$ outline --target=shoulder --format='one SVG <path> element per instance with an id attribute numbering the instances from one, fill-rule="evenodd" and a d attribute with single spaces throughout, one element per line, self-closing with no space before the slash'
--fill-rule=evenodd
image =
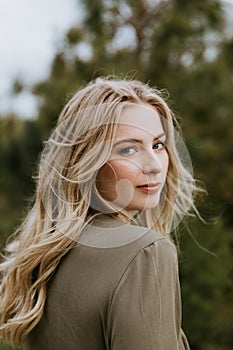
<path id="1" fill-rule="evenodd" d="M 78 240 L 78 246 L 89 255 L 92 257 L 105 257 L 114 264 L 114 260 L 119 261 L 125 266 L 128 266 L 136 257 L 138 260 L 142 259 L 146 260 L 150 257 L 156 256 L 161 262 L 163 259 L 177 260 L 175 246 L 170 239 L 162 234 L 147 227 L 142 227 L 124 223 L 113 219 L 109 219 L 102 222 L 89 225 L 84 229 Z M 121 265 L 118 261 L 117 266 Z"/>
<path id="2" fill-rule="evenodd" d="M 152 242 L 148 245 L 143 248 L 143 253 L 147 256 L 155 255 L 158 258 L 160 258 L 160 260 L 164 260 L 168 261 L 168 259 L 177 261 L 177 251 L 175 246 L 173 242 L 168 238 L 163 236 L 164 239 L 157 239 Z"/>
<path id="3" fill-rule="evenodd" d="M 112 220 L 99 226 L 91 225 L 87 227 L 80 238 L 81 248 L 88 256 L 88 261 L 99 261 L 104 262 L 108 261 L 107 268 L 109 270 L 114 269 L 114 275 L 117 269 L 120 275 L 133 268 L 145 265 L 146 269 L 149 265 L 154 269 L 163 270 L 164 266 L 169 267 L 177 265 L 177 255 L 176 248 L 171 240 L 160 233 L 149 228 L 127 224 L 114 220 Z"/>
<path id="4" fill-rule="evenodd" d="M 144 296 L 141 300 L 142 295 L 146 296 L 151 308 L 154 308 L 153 303 L 158 302 L 158 303 L 163 299 L 165 303 L 170 298 L 170 294 L 175 290 L 179 291 L 178 266 L 176 248 L 174 244 L 167 238 L 161 235 L 160 239 L 156 234 L 156 238 L 149 243 L 147 242 L 138 249 L 137 253 L 132 256 L 130 261 L 126 264 L 116 285 L 111 302 L 111 309 L 114 305 L 118 305 L 125 299 L 129 304 L 134 296 L 139 301 L 145 300 Z M 151 230 L 148 233 L 152 238 L 155 231 Z M 126 304 L 124 308 L 128 308 Z"/>
<path id="5" fill-rule="evenodd" d="M 150 268 L 154 271 L 162 271 L 174 269 L 174 267 L 176 271 L 178 265 L 177 252 L 176 248 L 173 242 L 168 238 L 152 230 L 149 230 L 142 240 L 137 243 L 139 243 L 137 251 L 132 258 L 127 268 L 129 271 L 133 269 L 139 270 L 143 270 L 144 268 L 149 272 Z"/>
<path id="6" fill-rule="evenodd" d="M 78 239 L 78 243 L 82 245 L 87 247 L 98 248 L 118 248 L 123 247 L 128 248 L 131 250 L 133 246 L 140 248 L 146 247 L 149 244 L 161 240 L 169 240 L 160 233 L 153 230 L 147 227 L 136 226 L 131 224 L 127 224 L 117 220 L 109 218 L 102 221 L 96 221 L 91 224 L 87 225 Z"/>
<path id="7" fill-rule="evenodd" d="M 164 276 L 171 272 L 176 274 L 178 271 L 178 266 L 177 251 L 175 246 L 169 238 L 164 237 L 164 239 L 159 239 L 155 240 L 142 248 L 135 257 L 135 258 L 131 265 L 130 269 L 144 270 L 144 268 L 154 272 L 157 271 L 158 274 Z"/>
<path id="8" fill-rule="evenodd" d="M 100 293 L 99 299 L 103 293 L 106 297 L 105 300 L 109 300 L 114 293 L 124 280 L 127 285 L 133 285 L 139 281 L 152 275 L 154 270 L 159 276 L 161 271 L 163 271 L 163 267 L 172 265 L 175 257 L 175 249 L 172 243 L 160 233 L 147 228 L 130 225 L 123 225 L 118 222 L 104 227 L 90 226 L 86 227 L 76 247 L 72 248 L 64 257 L 51 281 L 52 291 L 61 291 L 69 293 L 70 290 L 80 291 L 84 296 L 88 288 Z"/>

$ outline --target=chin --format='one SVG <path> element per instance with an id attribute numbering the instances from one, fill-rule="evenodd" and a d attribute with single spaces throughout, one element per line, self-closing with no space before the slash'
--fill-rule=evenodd
<path id="1" fill-rule="evenodd" d="M 140 210 L 152 209 L 156 208 L 159 204 L 160 200 L 160 196 L 157 195 L 153 198 L 154 197 L 150 198 L 149 198 L 145 201 L 143 205 L 141 203 L 140 207 Z"/>
<path id="2" fill-rule="evenodd" d="M 149 209 L 152 209 L 156 208 L 159 204 L 159 199 L 157 200 L 152 201 L 148 201 L 142 205 L 142 203 L 137 204 L 130 206 L 129 206 L 126 208 L 124 208 L 128 211 L 134 211 L 132 210 L 141 211 Z"/>
<path id="3" fill-rule="evenodd" d="M 153 209 L 157 207 L 159 204 L 159 202 L 155 202 L 157 203 L 151 203 L 144 206 L 141 210 Z"/>
<path id="4" fill-rule="evenodd" d="M 118 203 L 119 207 L 127 211 L 141 211 L 149 209 L 153 209 L 157 207 L 159 205 L 160 201 L 160 193 L 156 193 L 156 194 L 148 196 L 147 198 L 143 197 L 145 198 L 139 197 L 141 198 L 135 198 L 126 206 L 121 202 L 122 203 Z"/>

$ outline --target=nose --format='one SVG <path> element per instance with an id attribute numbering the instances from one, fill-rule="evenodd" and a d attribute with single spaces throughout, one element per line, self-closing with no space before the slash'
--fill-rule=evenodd
<path id="1" fill-rule="evenodd" d="M 162 166 L 159 155 L 154 152 L 154 150 L 147 150 L 144 155 L 142 165 L 142 169 L 145 174 L 154 173 L 156 174 L 161 172 L 162 168 Z"/>

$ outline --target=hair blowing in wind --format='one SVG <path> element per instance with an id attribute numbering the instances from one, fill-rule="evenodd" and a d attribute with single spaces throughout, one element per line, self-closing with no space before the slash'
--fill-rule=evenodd
<path id="1" fill-rule="evenodd" d="M 169 158 L 169 164 L 165 187 L 159 206 L 153 209 L 141 211 L 139 221 L 139 225 L 151 228 L 168 236 L 185 215 L 198 214 L 194 201 L 194 197 L 200 190 L 195 181 L 190 170 L 183 163 L 177 149 L 176 142 L 176 129 L 178 125 L 173 114 L 158 89 L 154 89 L 138 81 L 126 80 L 111 78 L 99 78 L 76 93 L 64 108 L 58 119 L 57 125 L 45 145 L 35 179 L 37 183 L 34 203 L 21 226 L 12 237 L 4 253 L 4 258 L 0 265 L 1 276 L 0 287 L 0 310 L 1 324 L 0 329 L 2 339 L 17 347 L 22 345 L 27 335 L 36 325 L 42 316 L 46 299 L 46 283 L 53 274 L 61 259 L 71 248 L 78 244 L 78 239 L 85 226 L 96 216 L 101 215 L 101 205 L 93 205 L 93 198 L 100 202 L 104 211 L 114 215 L 114 208 L 101 197 L 96 187 L 95 180 L 98 171 L 106 162 L 110 154 L 117 124 L 123 109 L 132 104 L 145 104 L 155 107 L 159 113 L 167 136 L 167 150 Z M 122 209 L 122 214 L 127 216 L 126 212 Z"/>

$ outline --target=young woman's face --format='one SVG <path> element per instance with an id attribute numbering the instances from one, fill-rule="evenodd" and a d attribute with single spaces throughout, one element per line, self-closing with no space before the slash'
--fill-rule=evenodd
<path id="1" fill-rule="evenodd" d="M 167 174 L 169 160 L 167 151 L 165 146 L 166 140 L 166 136 L 157 110 L 149 105 L 135 105 L 125 108 L 122 114 L 118 125 L 111 154 L 109 160 L 102 166 L 97 175 L 97 188 L 99 192 L 104 199 L 113 203 L 119 207 L 126 210 L 133 215 L 139 210 L 155 208 L 158 205 L 161 193 L 165 183 Z"/>

